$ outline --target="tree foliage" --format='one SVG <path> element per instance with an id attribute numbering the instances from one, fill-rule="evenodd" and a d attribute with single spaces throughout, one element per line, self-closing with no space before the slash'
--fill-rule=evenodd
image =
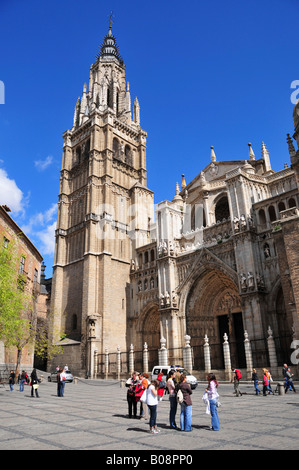
<path id="1" fill-rule="evenodd" d="M 26 278 L 19 270 L 18 238 L 11 240 L 6 246 L 2 246 L 0 250 L 0 338 L 6 347 L 16 347 L 18 352 L 17 367 L 21 357 L 23 348 L 34 341 L 36 322 L 36 316 L 34 310 L 34 304 L 31 292 L 26 288 Z"/>

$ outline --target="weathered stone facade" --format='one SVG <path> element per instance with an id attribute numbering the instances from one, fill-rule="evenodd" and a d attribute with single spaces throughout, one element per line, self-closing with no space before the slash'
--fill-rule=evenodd
<path id="1" fill-rule="evenodd" d="M 91 67 L 88 91 L 84 84 L 82 98 L 77 101 L 72 129 L 65 132 L 61 175 L 52 290 L 52 306 L 57 323 L 76 344 L 71 360 L 76 373 L 88 372 L 93 374 L 97 354 L 118 350 L 128 351 L 131 344 L 140 352 L 146 342 L 149 349 L 159 349 L 161 337 L 166 339 L 170 362 L 180 360 L 185 334 L 190 335 L 194 354 L 194 368 L 201 368 L 205 334 L 214 348 L 216 360 L 212 368 L 222 368 L 223 358 L 219 350 L 222 346 L 224 332 L 229 336 L 234 366 L 244 367 L 245 355 L 243 343 L 246 331 L 251 342 L 254 364 L 267 365 L 266 339 L 268 327 L 273 331 L 278 361 L 288 362 L 291 342 L 298 333 L 299 278 L 298 237 L 299 180 L 298 159 L 292 139 L 287 137 L 292 162 L 277 173 L 272 170 L 266 146 L 262 143 L 261 156 L 257 159 L 250 144 L 248 156 L 239 161 L 217 161 L 213 146 L 211 150 L 211 162 L 187 185 L 183 176 L 181 188 L 177 182 L 174 199 L 157 204 L 155 222 L 153 194 L 146 186 L 146 133 L 140 128 L 140 110 L 138 100 L 134 101 L 132 117 L 130 92 L 123 63 L 110 27 L 97 60 Z M 295 138 L 299 144 L 298 115 L 294 112 Z"/>

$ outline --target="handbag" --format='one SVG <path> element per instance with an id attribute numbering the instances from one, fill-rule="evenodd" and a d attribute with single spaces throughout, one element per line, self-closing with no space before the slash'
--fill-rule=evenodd
<path id="1" fill-rule="evenodd" d="M 37 384 L 33 384 L 32 388 L 33 386 L 33 389 L 36 389 L 40 386 Z"/>
<path id="2" fill-rule="evenodd" d="M 206 406 L 206 414 L 210 414 L 210 403 L 208 398 L 208 394 L 209 393 L 205 392 L 202 398 L 203 401 Z"/>
<path id="3" fill-rule="evenodd" d="M 184 400 L 182 391 L 179 389 L 177 393 L 177 402 L 180 404 L 182 404 Z"/>
<path id="4" fill-rule="evenodd" d="M 142 403 L 146 403 L 147 399 L 147 390 L 146 388 L 140 398 L 140 400 Z"/>

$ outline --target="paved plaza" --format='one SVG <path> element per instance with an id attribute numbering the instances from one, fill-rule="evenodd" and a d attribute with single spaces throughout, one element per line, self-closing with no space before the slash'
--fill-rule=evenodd
<path id="1" fill-rule="evenodd" d="M 127 414 L 126 388 L 122 388 L 119 381 L 106 380 L 78 380 L 77 384 L 66 384 L 64 398 L 56 397 L 56 383 L 47 383 L 46 378 L 39 386 L 39 398 L 30 398 L 31 388 L 25 385 L 25 392 L 18 392 L 19 386 L 15 384 L 13 393 L 9 391 L 8 385 L 0 388 L 0 450 L 99 450 L 112 451 L 110 455 L 117 455 L 117 451 L 137 451 L 131 455 L 139 455 L 144 451 L 160 452 L 173 451 L 185 454 L 193 450 L 294 450 L 299 448 L 299 393 L 290 392 L 286 395 L 262 396 L 255 396 L 252 383 L 241 383 L 242 397 L 234 397 L 233 392 L 233 385 L 226 383 L 219 386 L 221 405 L 219 413 L 221 429 L 218 433 L 210 430 L 210 416 L 205 414 L 205 407 L 202 401 L 205 384 L 201 382 L 192 395 L 193 404 L 192 421 L 193 431 L 188 433 L 172 430 L 168 427 L 169 402 L 166 396 L 158 406 L 157 422 L 161 432 L 155 435 L 149 433 L 148 423 L 138 419 L 128 419 Z"/>

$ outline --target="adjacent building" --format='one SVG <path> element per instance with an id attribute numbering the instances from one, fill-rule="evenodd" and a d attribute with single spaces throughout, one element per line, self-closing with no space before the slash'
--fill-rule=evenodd
<path id="1" fill-rule="evenodd" d="M 34 313 L 37 317 L 40 309 L 38 305 L 40 290 L 40 279 L 42 256 L 30 240 L 22 231 L 10 215 L 10 210 L 8 206 L 4 205 L 0 205 L 0 239 L 1 247 L 5 249 L 12 240 L 16 244 L 16 248 L 19 262 L 16 268 L 18 275 L 22 276 L 23 287 L 31 296 L 33 300 L 33 305 Z M 16 348 L 6 348 L 1 340 L 0 342 L 0 370 L 7 371 L 10 367 L 14 369 L 17 357 L 17 353 Z M 22 361 L 20 367 L 26 369 L 27 371 L 31 370 L 34 364 L 34 345 L 31 344 L 25 347 L 22 354 Z M 47 312 L 45 309 L 44 314 L 44 318 L 46 318 Z"/>

